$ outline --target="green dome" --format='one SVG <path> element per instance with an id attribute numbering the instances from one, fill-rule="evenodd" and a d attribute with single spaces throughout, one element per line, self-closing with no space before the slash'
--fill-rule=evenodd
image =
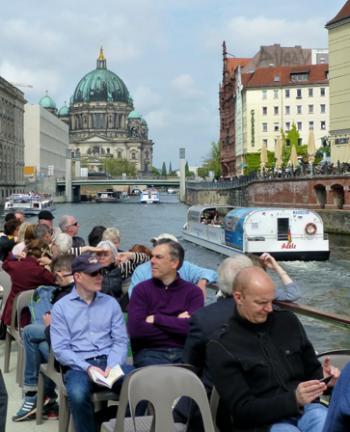
<path id="1" fill-rule="evenodd" d="M 52 98 L 46 93 L 46 95 L 42 97 L 39 101 L 39 105 L 43 107 L 43 108 L 50 109 L 56 109 L 56 104 Z"/>
<path id="2" fill-rule="evenodd" d="M 59 117 L 64 117 L 69 115 L 69 108 L 66 104 L 64 105 L 59 109 L 58 114 Z"/>
<path id="3" fill-rule="evenodd" d="M 128 119 L 140 119 L 143 117 L 135 110 L 133 111 L 131 111 L 128 116 Z"/>
<path id="4" fill-rule="evenodd" d="M 102 47 L 97 62 L 97 68 L 87 74 L 81 79 L 76 88 L 73 97 L 73 103 L 98 101 L 103 102 L 122 102 L 129 103 L 129 93 L 127 88 L 123 81 L 114 73 L 106 68 L 106 60 L 104 56 Z"/>

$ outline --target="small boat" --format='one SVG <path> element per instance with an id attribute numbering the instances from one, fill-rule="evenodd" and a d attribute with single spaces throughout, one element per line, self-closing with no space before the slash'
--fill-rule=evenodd
<path id="1" fill-rule="evenodd" d="M 160 195 L 158 190 L 154 188 L 149 188 L 151 189 L 146 189 L 141 192 L 140 199 L 140 203 L 152 204 L 161 202 L 160 201 Z"/>
<path id="2" fill-rule="evenodd" d="M 55 208 L 51 195 L 47 194 L 29 193 L 24 193 L 20 194 L 13 194 L 7 197 L 5 203 L 4 210 L 5 214 L 12 212 L 21 211 L 26 215 L 37 215 L 43 210 L 53 211 Z"/>
<path id="3" fill-rule="evenodd" d="M 168 188 L 167 191 L 168 194 L 176 194 L 177 192 L 177 190 L 172 188 Z"/>
<path id="4" fill-rule="evenodd" d="M 329 259 L 329 242 L 327 236 L 324 232 L 322 218 L 315 212 L 308 209 L 266 208 L 245 208 L 226 206 L 206 206 L 194 206 L 189 209 L 187 221 L 183 229 L 183 239 L 192 242 L 222 254 L 230 256 L 234 253 L 245 253 L 259 255 L 266 251 L 279 260 L 316 260 L 320 261 Z"/>
<path id="5" fill-rule="evenodd" d="M 101 192 L 97 192 L 95 197 L 95 201 L 99 203 L 114 203 L 119 201 L 121 193 L 117 191 L 103 191 Z"/>

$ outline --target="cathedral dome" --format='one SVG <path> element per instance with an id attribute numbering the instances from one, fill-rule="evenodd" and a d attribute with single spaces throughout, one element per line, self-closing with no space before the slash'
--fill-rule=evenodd
<path id="1" fill-rule="evenodd" d="M 88 102 L 122 102 L 129 103 L 130 96 L 127 88 L 121 78 L 111 71 L 106 68 L 106 60 L 104 56 L 103 49 L 101 48 L 99 56 L 97 60 L 97 65 L 96 69 L 88 73 L 81 79 L 76 88 L 73 97 L 73 103 Z"/>
<path id="2" fill-rule="evenodd" d="M 46 93 L 39 101 L 39 105 L 44 108 L 56 110 L 56 104 L 53 99 L 49 96 L 47 90 Z"/>
<path id="3" fill-rule="evenodd" d="M 132 110 L 128 116 L 128 119 L 140 119 L 140 121 L 142 117 L 135 109 L 133 112 Z"/>
<path id="4" fill-rule="evenodd" d="M 58 114 L 59 117 L 64 117 L 69 115 L 69 108 L 66 104 L 66 103 L 59 109 Z"/>

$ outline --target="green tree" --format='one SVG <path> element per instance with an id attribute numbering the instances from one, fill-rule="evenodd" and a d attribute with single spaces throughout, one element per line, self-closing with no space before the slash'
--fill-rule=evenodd
<path id="1" fill-rule="evenodd" d="M 213 142 L 212 141 L 210 150 L 206 158 L 205 157 L 202 165 L 201 168 L 205 168 L 208 172 L 207 176 L 209 172 L 210 171 L 214 173 L 215 178 L 219 178 L 221 175 L 221 164 L 220 159 L 221 161 L 220 148 L 220 143 Z M 206 172 L 203 169 L 202 173 Z M 197 174 L 201 176 L 199 173 Z"/>
<path id="2" fill-rule="evenodd" d="M 191 174 L 190 170 L 189 169 L 188 161 L 186 161 L 185 168 L 185 177 L 189 177 Z"/>
<path id="3" fill-rule="evenodd" d="M 169 176 L 173 175 L 173 173 L 172 164 L 170 160 L 169 164 L 168 173 Z"/>
<path id="4" fill-rule="evenodd" d="M 129 176 L 136 176 L 137 171 L 136 168 L 135 164 L 125 159 L 106 158 L 104 162 L 104 168 L 105 172 L 112 176 L 119 176 L 123 174 L 124 173 Z"/>
<path id="5" fill-rule="evenodd" d="M 160 175 L 160 170 L 153 166 L 152 165 L 151 172 L 152 176 L 155 177 L 159 177 Z"/>
<path id="6" fill-rule="evenodd" d="M 198 176 L 204 179 L 209 176 L 209 169 L 207 167 L 201 166 L 203 167 L 199 167 L 197 171 Z"/>
<path id="7" fill-rule="evenodd" d="M 165 162 L 163 162 L 161 171 L 161 175 L 164 177 L 168 176 L 167 175 L 166 165 Z"/>

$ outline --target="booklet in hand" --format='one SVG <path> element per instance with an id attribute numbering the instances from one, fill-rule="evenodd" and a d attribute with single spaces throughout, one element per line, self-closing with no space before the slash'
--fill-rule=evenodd
<path id="1" fill-rule="evenodd" d="M 90 375 L 92 379 L 96 384 L 110 388 L 112 388 L 113 384 L 121 377 L 125 374 L 124 373 L 121 368 L 120 365 L 115 365 L 111 370 L 108 376 L 106 377 L 105 377 L 94 369 L 91 369 Z"/>

